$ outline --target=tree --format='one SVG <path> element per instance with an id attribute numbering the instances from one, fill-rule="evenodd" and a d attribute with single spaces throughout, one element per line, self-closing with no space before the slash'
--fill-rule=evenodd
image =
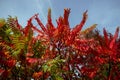
<path id="1" fill-rule="evenodd" d="M 87 19 L 87 11 L 84 12 L 83 15 L 81 22 L 72 29 L 70 27 L 68 18 L 70 13 L 70 9 L 64 9 L 64 15 L 60 17 L 56 20 L 57 24 L 56 28 L 52 22 L 51 13 L 51 9 L 49 9 L 48 12 L 48 17 L 47 24 L 43 25 L 40 19 L 38 18 L 38 14 L 36 14 L 29 19 L 27 24 L 24 28 L 19 24 L 17 18 L 12 18 L 10 15 L 7 20 L 3 19 L 0 19 L 0 75 L 0 79 L 13 79 L 18 80 L 16 79 L 24 80 L 35 79 L 35 80 L 39 79 L 44 80 L 44 79 L 63 80 L 78 80 L 76 79 L 85 80 L 92 80 L 90 79 L 96 80 L 100 79 L 105 80 L 115 80 L 120 78 L 119 73 L 120 73 L 119 68 L 120 70 L 120 57 L 119 53 L 120 53 L 119 47 L 120 43 L 120 39 L 118 37 L 119 28 L 117 28 L 115 33 L 114 35 L 110 34 L 109 35 L 105 29 L 103 29 L 104 36 L 100 35 L 99 32 L 94 30 L 94 29 L 97 25 L 95 24 L 84 30 L 81 29 L 84 25 Z M 31 20 L 35 20 L 38 23 L 39 27 L 34 25 Z"/>

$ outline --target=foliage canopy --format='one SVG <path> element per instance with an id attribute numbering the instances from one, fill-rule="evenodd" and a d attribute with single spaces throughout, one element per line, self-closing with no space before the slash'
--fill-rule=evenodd
<path id="1" fill-rule="evenodd" d="M 33 79 L 38 80 L 38 79 L 42 80 L 46 79 L 61 80 L 99 80 L 97 79 L 104 80 L 116 80 L 120 79 L 120 38 L 118 38 L 119 28 L 119 26 L 116 30 L 115 34 L 113 35 L 109 33 L 104 29 L 103 30 L 103 36 L 99 34 L 99 31 L 95 30 L 93 29 L 95 29 L 97 25 L 95 24 L 84 30 L 81 29 L 84 25 L 86 21 L 88 16 L 86 10 L 83 14 L 83 17 L 80 23 L 77 25 L 72 29 L 70 27 L 68 19 L 70 13 L 70 9 L 64 9 L 64 13 L 63 17 L 59 17 L 56 21 L 58 26 L 54 26 L 52 22 L 51 15 L 51 9 L 49 9 L 47 18 L 48 16 L 47 24 L 43 25 L 40 19 L 38 18 L 38 14 L 36 14 L 29 19 L 27 25 L 23 27 L 19 24 L 17 18 L 14 18 L 10 16 L 9 16 L 6 21 L 5 19 L 0 19 L 0 79 L 5 80 L 5 79 L 22 80 L 28 80 Z M 32 23 L 32 20 L 34 20 L 38 23 L 39 27 L 39 28 Z"/>

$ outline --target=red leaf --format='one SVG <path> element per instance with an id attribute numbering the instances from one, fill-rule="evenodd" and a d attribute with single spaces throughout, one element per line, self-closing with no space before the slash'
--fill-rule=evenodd
<path id="1" fill-rule="evenodd" d="M 116 31 L 112 40 L 110 43 L 109 47 L 111 48 L 109 49 L 112 49 L 115 43 L 116 38 L 117 39 L 119 31 L 119 27 L 117 27 Z"/>
<path id="2" fill-rule="evenodd" d="M 2 75 L 2 74 L 5 70 L 4 69 L 0 69 L 0 75 Z"/>
<path id="3" fill-rule="evenodd" d="M 70 13 L 70 9 L 64 9 L 64 24 L 69 26 L 69 23 L 68 18 Z"/>
<path id="4" fill-rule="evenodd" d="M 27 57 L 31 57 L 35 54 L 30 53 L 27 53 L 26 55 Z"/>
<path id="5" fill-rule="evenodd" d="M 6 78 L 9 76 L 10 72 L 10 70 L 5 70 L 2 74 L 3 77 Z"/>
<path id="6" fill-rule="evenodd" d="M 36 15 L 37 15 L 39 14 L 35 14 L 35 15 L 31 17 L 28 21 L 26 28 L 25 26 L 23 33 L 24 31 L 25 36 L 27 36 L 31 27 L 33 26 L 32 21 L 32 19 L 36 17 Z"/>
<path id="7" fill-rule="evenodd" d="M 33 74 L 33 78 L 37 79 L 41 77 L 43 74 L 43 72 L 41 70 L 40 72 L 36 72 Z"/>
<path id="8" fill-rule="evenodd" d="M 54 33 L 52 32 L 54 32 L 56 28 L 54 26 L 52 22 L 51 15 L 51 9 L 48 9 L 48 20 L 46 25 L 47 31 L 47 35 L 50 37 L 48 38 L 52 38 Z"/>
<path id="9" fill-rule="evenodd" d="M 43 34 L 43 32 L 34 26 L 32 26 L 32 29 L 36 31 L 40 34 Z"/>
<path id="10" fill-rule="evenodd" d="M 88 11 L 84 12 L 82 21 L 79 23 L 81 24 L 79 24 L 73 29 L 71 33 L 72 33 L 72 36 L 76 35 L 82 28 L 85 23 L 87 19 L 87 12 Z"/>
<path id="11" fill-rule="evenodd" d="M 81 24 L 76 25 L 75 29 L 74 27 L 70 34 L 70 41 L 68 40 L 70 43 L 69 44 L 73 42 L 75 38 L 79 31 L 81 31 L 81 30 L 87 19 L 87 12 L 88 11 L 84 12 L 82 20 L 80 23 Z"/>
<path id="12" fill-rule="evenodd" d="M 14 60 L 8 60 L 7 62 L 7 66 L 11 68 L 15 66 L 16 61 Z"/>
<path id="13" fill-rule="evenodd" d="M 38 62 L 38 59 L 34 58 L 27 58 L 27 62 L 31 64 Z"/>
<path id="14" fill-rule="evenodd" d="M 53 24 L 52 25 L 51 13 L 51 9 L 48 9 L 48 23 L 51 30 L 53 29 L 54 31 L 55 28 Z"/>
<path id="15" fill-rule="evenodd" d="M 103 31 L 105 39 L 106 45 L 109 45 L 108 33 L 107 32 L 105 28 L 104 27 Z"/>
<path id="16" fill-rule="evenodd" d="M 41 21 L 38 17 L 38 15 L 36 15 L 35 19 L 41 28 L 46 34 L 47 30 L 44 25 L 43 25 Z"/>
<path id="17" fill-rule="evenodd" d="M 91 72 L 89 75 L 89 76 L 91 79 L 95 76 L 96 72 L 94 71 L 95 72 Z"/>

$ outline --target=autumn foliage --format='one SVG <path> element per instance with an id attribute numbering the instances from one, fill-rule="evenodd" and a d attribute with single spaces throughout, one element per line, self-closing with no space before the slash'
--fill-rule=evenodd
<path id="1" fill-rule="evenodd" d="M 95 30 L 96 24 L 94 24 L 88 28 L 84 30 L 82 30 L 83 27 L 87 19 L 88 15 L 86 10 L 83 14 L 83 16 L 81 22 L 73 28 L 71 28 L 68 19 L 70 13 L 70 9 L 64 9 L 64 13 L 63 17 L 59 17 L 56 21 L 58 26 L 54 26 L 52 22 L 51 13 L 51 9 L 49 9 L 48 11 L 47 22 L 45 26 L 41 21 L 38 16 L 38 14 L 36 14 L 28 20 L 27 24 L 24 28 L 19 24 L 17 18 L 12 18 L 10 15 L 7 20 L 3 19 L 0 19 L 0 79 L 3 80 L 10 80 L 8 79 L 17 80 L 32 80 L 30 79 L 37 80 L 119 80 L 120 78 L 120 38 L 118 37 L 119 31 L 119 26 L 116 30 L 115 34 L 113 36 L 112 34 L 107 32 L 105 28 L 103 30 L 103 35 L 99 34 L 99 31 Z M 38 26 L 34 26 L 36 25 L 32 23 L 34 19 L 36 21 Z"/>

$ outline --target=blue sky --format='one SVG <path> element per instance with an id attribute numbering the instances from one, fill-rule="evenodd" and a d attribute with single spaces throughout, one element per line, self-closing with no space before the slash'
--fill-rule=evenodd
<path id="1" fill-rule="evenodd" d="M 83 29 L 84 29 L 92 25 L 93 24 L 98 24 L 97 28 L 102 31 L 103 28 L 105 27 L 109 32 L 114 33 L 116 27 L 120 26 L 120 0 L 0 0 L 0 18 L 7 18 L 9 14 L 10 15 L 14 17 L 15 16 L 17 16 L 19 21 L 22 26 L 25 26 L 27 22 L 28 19 L 36 13 L 39 13 L 39 17 L 45 25 L 47 17 L 47 15 L 48 8 L 52 8 L 52 16 L 53 22 L 56 26 L 56 24 L 55 22 L 58 17 L 63 15 L 64 9 L 65 8 L 71 8 L 71 11 L 69 19 L 71 28 L 78 24 L 81 20 L 83 12 L 87 10 L 88 10 L 88 19 Z"/>

